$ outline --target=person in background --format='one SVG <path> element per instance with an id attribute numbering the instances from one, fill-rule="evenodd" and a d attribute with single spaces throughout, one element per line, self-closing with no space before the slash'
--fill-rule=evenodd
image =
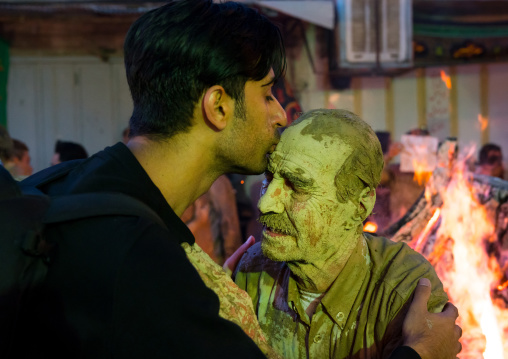
<path id="1" fill-rule="evenodd" d="M 31 158 L 29 153 L 29 149 L 27 145 L 21 141 L 16 139 L 12 139 L 13 143 L 13 151 L 12 155 L 9 159 L 5 161 L 4 165 L 6 169 L 10 172 L 14 179 L 19 181 L 24 179 L 29 176 L 33 173 L 33 169 L 31 165 Z"/>
<path id="2" fill-rule="evenodd" d="M 191 206 L 186 209 L 181 218 L 191 230 L 196 240 L 196 242 L 203 250 L 207 254 L 217 263 L 221 266 L 242 244 L 242 239 L 234 190 L 229 179 L 226 175 L 222 175 L 213 183 L 208 192 L 197 199 Z"/>
<path id="3" fill-rule="evenodd" d="M 84 147 L 80 144 L 68 141 L 64 141 L 58 140 L 55 145 L 54 154 L 51 161 L 51 165 L 55 165 L 63 162 L 78 159 L 84 159 L 88 158 L 88 154 Z"/>
<path id="4" fill-rule="evenodd" d="M 12 139 L 4 126 L 0 125 L 0 163 L 4 166 L 5 162 L 11 158 L 13 154 L 13 143 Z"/>
<path id="5" fill-rule="evenodd" d="M 504 173 L 503 156 L 501 147 L 493 143 L 489 143 L 482 146 L 479 152 L 478 165 L 475 172 L 479 174 L 495 177 L 499 178 L 504 179 Z"/>
<path id="6" fill-rule="evenodd" d="M 377 199 L 371 215 L 367 218 L 366 222 L 375 223 L 376 233 L 382 234 L 384 230 L 388 227 L 391 222 L 392 216 L 390 204 L 391 204 L 391 183 L 394 179 L 394 172 L 390 167 L 390 162 L 402 151 L 402 144 L 399 142 L 392 142 L 390 132 L 384 131 L 376 131 L 375 133 L 380 143 L 383 154 L 383 158 L 384 164 L 380 179 L 380 182 L 376 189 L 376 195 Z"/>

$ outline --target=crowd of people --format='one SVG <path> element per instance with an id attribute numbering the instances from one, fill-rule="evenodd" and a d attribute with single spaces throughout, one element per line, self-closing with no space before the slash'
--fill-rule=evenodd
<path id="1" fill-rule="evenodd" d="M 53 165 L 23 180 L 49 196 L 98 192 L 119 192 L 143 202 L 159 216 L 163 226 L 147 216 L 121 215 L 96 216 L 47 226 L 45 236 L 57 245 L 43 287 L 33 294 L 18 319 L 22 332 L 13 343 L 9 357 L 232 358 L 455 358 L 460 349 L 461 328 L 456 325 L 457 309 L 449 302 L 430 263 L 405 245 L 362 233 L 363 222 L 373 210 L 386 159 L 375 132 L 359 117 L 344 110 L 315 110 L 306 112 L 283 131 L 287 124 L 286 113 L 272 93 L 272 85 L 284 76 L 287 61 L 280 31 L 271 21 L 253 9 L 235 2 L 216 3 L 210 0 L 175 1 L 146 13 L 133 23 L 125 38 L 124 52 L 126 73 L 134 106 L 125 140 L 89 157 L 84 148 L 57 141 Z M 240 229 L 233 186 L 227 174 L 258 175 L 265 172 L 258 206 L 263 239 L 259 244 Z M 29 155 L 14 156 L 13 143 L 3 130 L 0 147 L 4 167 Z M 57 176 L 68 151 L 78 158 L 66 172 Z M 487 165 L 498 163 L 498 153 L 486 154 Z"/>
<path id="2" fill-rule="evenodd" d="M 11 137 L 5 127 L 0 124 L 0 160 L 2 164 L 10 173 L 15 180 L 20 181 L 33 174 L 33 169 L 31 162 L 30 150 L 26 144 L 20 140 Z M 82 145 L 74 142 L 57 140 L 55 144 L 54 152 L 50 164 L 51 166 L 56 165 L 62 162 L 78 159 L 84 159 L 88 158 L 88 154 Z"/>

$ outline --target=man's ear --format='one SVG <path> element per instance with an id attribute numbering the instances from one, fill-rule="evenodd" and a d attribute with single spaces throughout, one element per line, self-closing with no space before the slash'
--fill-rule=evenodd
<path id="1" fill-rule="evenodd" d="M 228 122 L 234 114 L 234 100 L 228 95 L 223 87 L 219 85 L 215 85 L 209 88 L 208 88 L 203 97 L 202 103 L 204 115 L 209 124 L 217 130 L 221 131 L 226 127 Z"/>
<path id="2" fill-rule="evenodd" d="M 360 194 L 359 199 L 357 215 L 362 218 L 357 218 L 363 221 L 368 217 L 372 211 L 374 207 L 376 199 L 376 193 L 375 189 L 371 189 L 370 187 L 365 187 Z"/>

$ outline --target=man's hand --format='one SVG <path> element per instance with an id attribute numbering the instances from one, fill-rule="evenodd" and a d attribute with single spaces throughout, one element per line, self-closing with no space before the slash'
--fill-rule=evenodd
<path id="1" fill-rule="evenodd" d="M 243 255 L 251 246 L 255 244 L 255 239 L 253 236 L 249 236 L 249 238 L 225 261 L 223 267 L 224 271 L 230 275 L 228 276 L 231 276 L 235 270 L 240 260 Z"/>
<path id="2" fill-rule="evenodd" d="M 414 298 L 403 324 L 403 331 L 404 345 L 412 347 L 420 355 L 422 359 L 451 359 L 456 358 L 457 354 L 461 351 L 462 347 L 458 340 L 462 334 L 462 329 L 455 322 L 458 316 L 458 310 L 453 304 L 447 303 L 441 313 L 429 313 L 427 309 L 427 303 L 431 293 L 431 283 L 427 278 L 421 278 L 415 290 Z"/>

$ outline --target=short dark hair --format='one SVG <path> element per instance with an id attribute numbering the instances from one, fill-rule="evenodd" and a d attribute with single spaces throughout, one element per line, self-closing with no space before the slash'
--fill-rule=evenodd
<path id="1" fill-rule="evenodd" d="M 88 158 L 87 152 L 82 145 L 72 142 L 66 141 L 62 141 L 58 140 L 55 145 L 55 153 L 58 153 L 60 157 L 60 162 L 63 162 L 78 159 L 84 159 Z"/>
<path id="2" fill-rule="evenodd" d="M 479 163 L 480 165 L 487 164 L 488 162 L 489 156 L 489 152 L 492 151 L 502 152 L 501 147 L 497 145 L 492 143 L 489 143 L 482 146 L 479 152 Z"/>
<path id="3" fill-rule="evenodd" d="M 12 140 L 13 142 L 13 156 L 19 159 L 20 161 L 23 157 L 24 153 L 29 151 L 29 149 L 27 145 L 21 141 L 13 138 Z"/>
<path id="4" fill-rule="evenodd" d="M 195 106 L 206 89 L 215 85 L 221 85 L 230 96 L 241 104 L 243 100 L 245 83 L 249 80 L 259 81 L 265 77 L 273 67 L 276 79 L 283 77 L 286 67 L 285 53 L 280 30 L 264 16 L 253 9 L 234 2 L 214 3 L 210 0 L 182 0 L 173 2 L 148 12 L 135 21 L 126 35 L 124 46 L 124 58 L 127 78 L 134 106 L 133 113 L 130 119 L 131 136 L 144 135 L 154 140 L 169 138 L 180 132 L 185 132 L 190 128 Z"/>

